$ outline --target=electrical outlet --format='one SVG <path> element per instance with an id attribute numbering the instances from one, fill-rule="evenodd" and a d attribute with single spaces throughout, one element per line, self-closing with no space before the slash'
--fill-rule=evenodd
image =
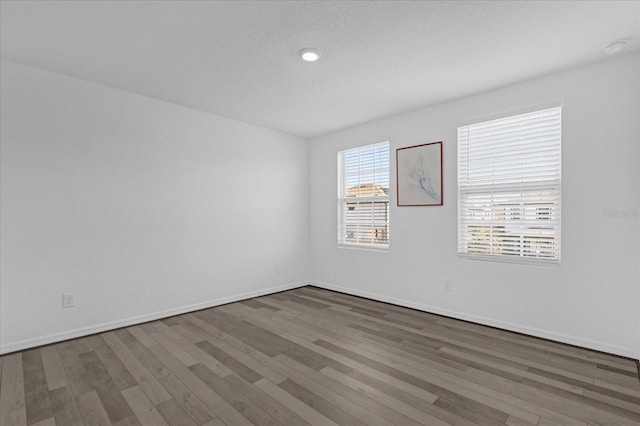
<path id="1" fill-rule="evenodd" d="M 452 282 L 450 279 L 446 279 L 445 281 L 444 279 L 444 291 L 447 292 L 452 292 L 453 288 Z"/>
<path id="2" fill-rule="evenodd" d="M 75 293 L 63 293 L 62 298 L 62 306 L 63 308 L 67 308 L 75 306 Z"/>

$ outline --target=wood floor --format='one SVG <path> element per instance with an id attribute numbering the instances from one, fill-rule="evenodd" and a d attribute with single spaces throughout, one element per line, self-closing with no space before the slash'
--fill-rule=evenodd
<path id="1" fill-rule="evenodd" d="M 306 287 L 21 352 L 0 357 L 0 422 L 1 426 L 149 425 L 156 426 L 287 425 L 547 425 L 640 425 L 640 386 L 634 361 L 310 287 Z"/>

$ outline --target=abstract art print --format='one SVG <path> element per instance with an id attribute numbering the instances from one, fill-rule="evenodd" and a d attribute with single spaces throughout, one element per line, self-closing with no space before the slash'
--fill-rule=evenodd
<path id="1" fill-rule="evenodd" d="M 397 206 L 434 206 L 443 205 L 442 186 L 442 141 L 396 149 L 397 191 Z"/>

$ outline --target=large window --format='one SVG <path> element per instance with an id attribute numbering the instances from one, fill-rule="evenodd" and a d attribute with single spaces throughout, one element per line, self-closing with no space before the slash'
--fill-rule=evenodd
<path id="1" fill-rule="evenodd" d="M 338 152 L 338 243 L 342 245 L 387 248 L 389 244 L 389 142 L 384 142 Z"/>
<path id="2" fill-rule="evenodd" d="M 458 128 L 458 251 L 461 256 L 477 257 L 494 260 L 559 263 L 561 251 L 560 238 L 561 214 L 560 210 L 561 192 L 561 108 L 557 107 L 535 112 L 465 126 Z"/>

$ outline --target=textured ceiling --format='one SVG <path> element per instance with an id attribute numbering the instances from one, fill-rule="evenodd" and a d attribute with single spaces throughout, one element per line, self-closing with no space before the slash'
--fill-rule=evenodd
<path id="1" fill-rule="evenodd" d="M 640 1 L 353 1 L 41 1 L 1 1 L 1 56 L 6 59 L 289 133 L 309 137 L 424 106 L 434 104 L 607 58 L 601 48 L 614 39 L 629 38 L 627 52 L 640 49 Z M 303 63 L 296 54 L 303 47 L 315 47 L 324 55 L 318 63 Z"/>

